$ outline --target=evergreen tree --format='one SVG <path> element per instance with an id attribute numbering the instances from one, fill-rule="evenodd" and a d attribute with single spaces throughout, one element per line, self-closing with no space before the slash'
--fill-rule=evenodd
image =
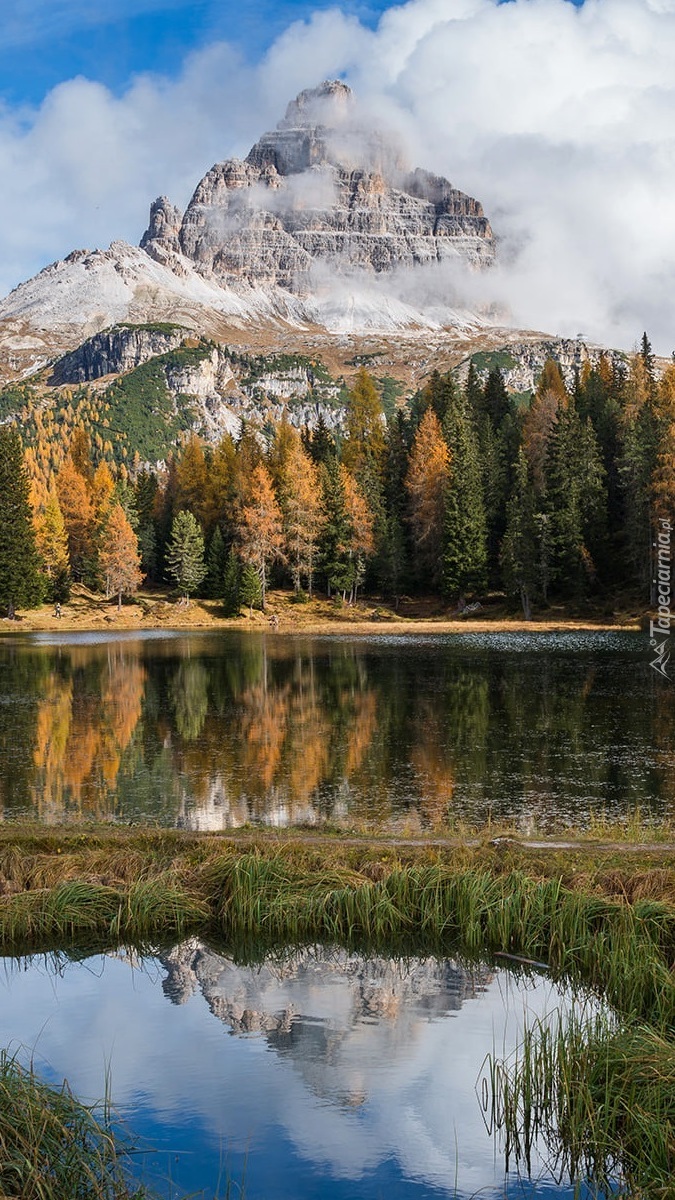
<path id="1" fill-rule="evenodd" d="M 546 508 L 550 522 L 552 555 L 551 574 L 559 595 L 580 599 L 596 576 L 596 558 L 604 532 L 604 474 L 590 420 L 582 424 L 574 406 L 571 402 L 569 407 L 561 413 L 551 439 L 545 468 Z"/>
<path id="2" fill-rule="evenodd" d="M 501 550 L 501 563 L 505 588 L 508 595 L 517 597 L 520 601 L 526 621 L 531 618 L 531 604 L 536 591 L 538 579 L 537 528 L 535 518 L 535 503 L 534 492 L 528 478 L 527 458 L 521 446 L 515 468 L 515 478 L 514 489 L 506 507 L 506 528 Z"/>
<path id="3" fill-rule="evenodd" d="M 207 558 L 207 572 L 205 580 L 205 589 L 207 596 L 214 599 L 222 597 L 223 582 L 227 559 L 226 548 L 220 527 L 216 525 L 210 540 Z"/>
<path id="4" fill-rule="evenodd" d="M 324 518 L 322 534 L 319 545 L 321 569 L 325 578 L 328 596 L 338 592 L 345 594 L 352 589 L 354 577 L 354 566 L 349 557 L 348 549 L 350 534 L 350 524 L 346 501 L 343 478 L 339 465 L 334 458 L 323 466 L 322 494 Z"/>
<path id="5" fill-rule="evenodd" d="M 501 370 L 497 367 L 490 370 L 485 385 L 483 393 L 482 414 L 490 420 L 495 430 L 499 429 L 503 421 L 512 412 L 512 405 L 510 397 L 505 385 Z"/>
<path id="6" fill-rule="evenodd" d="M 189 603 L 189 596 L 195 593 L 205 576 L 207 568 L 204 559 L 204 536 L 194 515 L 188 511 L 180 511 L 174 518 L 166 554 L 167 571 L 182 593 L 186 603 Z"/>
<path id="7" fill-rule="evenodd" d="M 24 463 L 21 439 L 15 427 L 1 425 L 0 430 L 0 605 L 12 616 L 17 607 L 35 607 L 41 603 L 45 583 L 40 572 L 29 498 L 29 485 Z"/>
<path id="8" fill-rule="evenodd" d="M 315 465 L 320 466 L 336 456 L 336 447 L 335 442 L 328 429 L 323 413 L 320 412 L 315 430 L 311 431 L 309 427 L 305 427 L 302 437 L 304 448 L 310 456 Z"/>
<path id="9" fill-rule="evenodd" d="M 222 582 L 222 588 L 221 592 L 225 616 L 238 616 L 241 602 L 241 592 L 242 572 L 240 560 L 234 549 L 231 549 L 227 557 Z"/>
<path id="10" fill-rule="evenodd" d="M 444 522 L 443 585 L 447 595 L 462 600 L 467 591 L 480 591 L 486 584 L 487 554 L 487 535 L 480 461 L 477 436 L 465 399 L 457 395 L 446 413 L 444 432 L 450 455 L 450 479 L 446 494 Z"/>
<path id="11" fill-rule="evenodd" d="M 408 423 L 403 412 L 399 410 L 387 430 L 387 452 L 384 474 L 384 496 L 386 529 L 382 553 L 378 563 L 378 581 L 385 595 L 394 598 L 396 604 L 409 576 L 411 558 L 407 522 L 407 511 L 405 482 L 408 466 L 407 439 Z"/>
<path id="12" fill-rule="evenodd" d="M 252 563 L 245 563 L 242 568 L 239 586 L 239 602 L 244 605 L 249 607 L 250 617 L 252 617 L 253 607 L 262 607 L 262 589 L 259 575 Z"/>

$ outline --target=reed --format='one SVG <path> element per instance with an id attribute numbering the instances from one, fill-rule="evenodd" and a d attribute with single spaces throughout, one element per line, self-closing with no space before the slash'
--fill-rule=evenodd
<path id="1" fill-rule="evenodd" d="M 124 1179 L 123 1154 L 103 1115 L 102 1121 L 94 1109 L 77 1101 L 65 1085 L 53 1089 L 38 1079 L 31 1069 L 23 1069 L 15 1059 L 2 1052 L 0 1056 L 0 1196 L 30 1200 L 130 1200 L 132 1194 Z M 138 1200 L 146 1193 L 135 1190 L 132 1195 Z"/>
<path id="2" fill-rule="evenodd" d="M 543 1154 L 554 1177 L 589 1180 L 599 1196 L 616 1195 L 618 1181 L 623 1181 L 623 1194 L 658 1200 L 672 1197 L 675 1168 L 675 1045 L 647 1026 L 621 1027 L 606 1013 L 573 1012 L 550 1020 L 537 1021 L 525 1031 L 522 1043 L 511 1061 L 489 1063 L 492 1099 L 490 1120 L 503 1139 L 507 1164 L 530 1170 L 535 1153 Z"/>

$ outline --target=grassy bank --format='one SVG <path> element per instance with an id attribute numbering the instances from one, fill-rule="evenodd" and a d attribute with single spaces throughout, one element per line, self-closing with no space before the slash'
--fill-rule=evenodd
<path id="1" fill-rule="evenodd" d="M 4 829 L 0 834 L 0 946 L 5 953 L 72 945 L 155 945 L 190 934 L 269 944 L 328 941 L 384 948 L 404 943 L 441 953 L 458 952 L 473 956 L 501 951 L 547 962 L 553 975 L 579 980 L 603 992 L 624 1015 L 666 1029 L 675 1024 L 675 991 L 671 972 L 675 959 L 675 872 L 669 852 L 634 850 L 629 860 L 620 845 L 601 848 L 586 842 L 558 849 L 478 836 L 471 842 L 393 844 L 384 840 L 332 837 L 307 841 L 300 834 L 284 842 L 256 833 L 229 838 L 172 832 L 37 830 L 20 832 Z"/>
<path id="2" fill-rule="evenodd" d="M 511 1061 L 490 1063 L 493 1128 L 502 1136 L 507 1166 L 529 1171 L 534 1152 L 544 1152 L 553 1177 L 592 1180 L 600 1195 L 612 1195 L 617 1178 L 625 1182 L 625 1194 L 651 1200 L 664 1200 L 673 1196 L 675 1168 L 675 1046 L 672 1040 L 644 1025 L 619 1026 L 609 1016 L 577 1014 L 531 1025 L 524 1033 L 523 1041 Z"/>
<path id="3" fill-rule="evenodd" d="M 3 1051 L 0 1055 L 0 1197 L 24 1200 L 132 1200 L 122 1166 L 123 1153 L 107 1122 L 106 1113 L 80 1103 L 71 1093 L 66 1084 L 59 1088 L 47 1086 L 31 1070 L 23 1068 Z M 135 1191 L 132 1196 L 139 1200 L 146 1193 Z"/>

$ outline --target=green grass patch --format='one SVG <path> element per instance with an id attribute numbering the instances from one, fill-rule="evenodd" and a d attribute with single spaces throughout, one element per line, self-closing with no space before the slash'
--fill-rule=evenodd
<path id="1" fill-rule="evenodd" d="M 619 1026 L 609 1013 L 586 1013 L 582 1010 L 534 1022 L 525 1028 L 522 1042 L 510 1060 L 489 1060 L 488 1071 L 491 1087 L 491 1119 L 504 1144 L 507 1168 L 529 1169 L 535 1150 L 544 1153 L 553 1176 L 589 1180 L 600 1196 L 616 1194 L 616 1180 L 623 1180 L 622 1194 L 653 1200 L 672 1198 L 675 1169 L 675 1044 L 654 1029 L 639 1025 Z"/>
<path id="2" fill-rule="evenodd" d="M 20 1200 L 130 1200 L 131 1194 L 125 1180 L 123 1165 L 124 1153 L 109 1126 L 106 1113 L 80 1103 L 65 1084 L 60 1088 L 50 1087 L 40 1080 L 31 1069 L 25 1069 L 5 1052 L 0 1052 L 0 1196 Z M 132 1194 L 139 1200 L 144 1193 L 137 1191 Z"/>

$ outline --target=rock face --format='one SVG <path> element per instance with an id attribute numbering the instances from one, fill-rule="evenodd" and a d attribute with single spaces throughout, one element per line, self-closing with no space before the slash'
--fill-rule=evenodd
<path id="1" fill-rule="evenodd" d="M 79 384 L 93 381 L 107 375 L 127 372 L 157 355 L 165 353 L 179 346 L 185 338 L 187 332 L 183 327 L 135 326 L 118 326 L 102 332 L 87 340 L 75 350 L 57 361 L 49 381 L 50 385 Z"/>
<path id="2" fill-rule="evenodd" d="M 326 82 L 316 89 L 303 92 L 291 103 L 277 129 L 262 136 L 243 162 L 234 158 L 214 166 L 200 182 L 183 217 L 164 196 L 152 203 L 149 227 L 140 244 L 155 260 L 176 270 L 186 258 L 204 276 L 226 286 L 278 287 L 300 295 L 308 294 L 325 271 L 378 273 L 461 258 L 477 266 L 489 263 L 495 254 L 493 234 L 479 202 L 454 188 L 448 181 L 419 169 L 409 172 L 394 141 L 361 125 L 351 89 L 339 82 Z"/>

